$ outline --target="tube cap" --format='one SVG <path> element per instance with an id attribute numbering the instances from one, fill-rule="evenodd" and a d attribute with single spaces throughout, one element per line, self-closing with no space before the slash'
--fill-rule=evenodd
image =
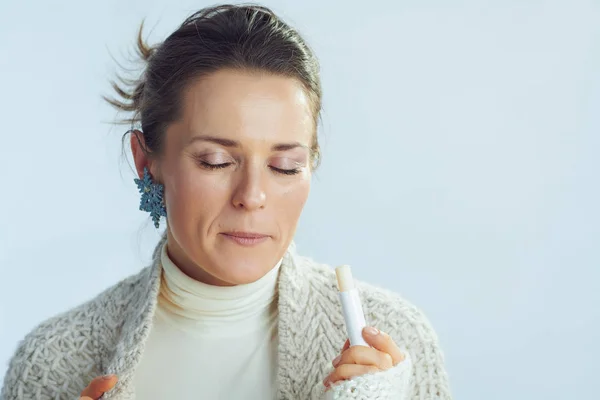
<path id="1" fill-rule="evenodd" d="M 350 290 L 354 288 L 354 282 L 351 271 L 350 266 L 346 265 L 341 265 L 336 268 L 336 273 L 339 291 L 344 292 Z"/>

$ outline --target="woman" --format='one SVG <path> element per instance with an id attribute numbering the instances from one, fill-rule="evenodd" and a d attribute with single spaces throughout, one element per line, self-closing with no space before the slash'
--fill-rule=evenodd
<path id="1" fill-rule="evenodd" d="M 393 293 L 358 282 L 368 325 L 362 334 L 369 346 L 348 346 L 333 270 L 296 253 L 292 238 L 310 189 L 311 175 L 319 161 L 317 127 L 322 103 L 318 62 L 299 34 L 265 7 L 245 5 L 226 5 L 203 9 L 191 16 L 158 47 L 146 46 L 139 31 L 138 48 L 148 66 L 131 90 L 113 85 L 123 100 L 108 99 L 116 108 L 133 112 L 130 144 L 139 179 L 135 180 L 142 197 L 140 209 L 149 211 L 157 229 L 163 216 L 167 218 L 165 234 L 155 249 L 152 264 L 81 305 L 39 324 L 20 344 L 8 367 L 1 399 L 143 399 L 317 399 L 329 396 L 340 399 L 450 399 L 448 384 L 436 336 L 425 317 L 409 303 Z"/>

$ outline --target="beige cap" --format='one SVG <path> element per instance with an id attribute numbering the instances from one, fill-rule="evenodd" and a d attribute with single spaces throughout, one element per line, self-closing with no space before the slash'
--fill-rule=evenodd
<path id="1" fill-rule="evenodd" d="M 342 265 L 335 268 L 337 278 L 339 291 L 343 292 L 348 291 L 354 288 L 354 283 L 351 271 L 350 266 L 346 265 Z"/>

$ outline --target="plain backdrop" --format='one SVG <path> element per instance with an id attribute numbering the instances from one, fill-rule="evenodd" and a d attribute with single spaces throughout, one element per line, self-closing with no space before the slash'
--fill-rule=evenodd
<path id="1" fill-rule="evenodd" d="M 320 131 L 324 157 L 295 238 L 300 252 L 326 263 L 352 265 L 355 277 L 399 292 L 427 314 L 440 338 L 456 399 L 597 399 L 600 350 L 600 180 L 600 3 L 581 0 L 545 1 L 348 1 L 298 0 L 264 2 L 302 32 L 321 60 L 324 92 L 323 126 Z M 141 211 L 132 168 L 121 157 L 121 136 L 127 128 L 110 125 L 117 115 L 100 97 L 111 93 L 108 81 L 119 70 L 111 55 L 128 67 L 139 22 L 145 17 L 149 42 L 162 41 L 190 12 L 215 3 L 202 1 L 104 0 L 100 1 L 1 1 L 0 7 L 0 377 L 19 341 L 41 321 L 81 303 L 146 265 L 159 234 Z"/>

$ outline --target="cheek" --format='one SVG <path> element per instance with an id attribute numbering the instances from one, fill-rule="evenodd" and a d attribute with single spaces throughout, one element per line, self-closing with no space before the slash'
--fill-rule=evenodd
<path id="1" fill-rule="evenodd" d="M 206 221 L 208 223 L 218 215 L 227 200 L 228 196 L 227 185 L 222 182 L 217 182 L 209 176 L 193 170 L 186 170 L 172 175 L 166 188 L 167 211 L 171 224 L 197 226 L 198 222 Z"/>
<path id="2" fill-rule="evenodd" d="M 306 202 L 310 191 L 310 180 L 305 180 L 292 187 L 286 189 L 282 196 L 282 204 L 279 204 L 277 208 L 288 220 L 292 220 L 293 225 L 296 224 Z"/>

